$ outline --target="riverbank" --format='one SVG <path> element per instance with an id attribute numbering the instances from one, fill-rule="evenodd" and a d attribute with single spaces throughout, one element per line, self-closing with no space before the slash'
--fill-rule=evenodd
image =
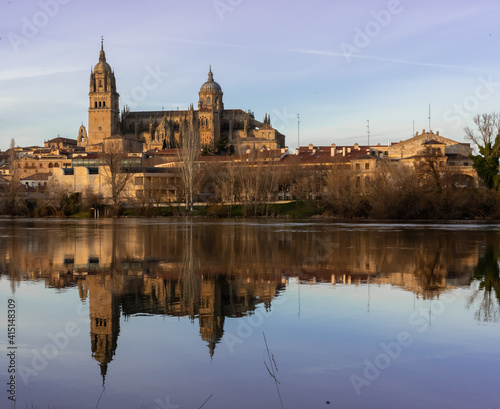
<path id="1" fill-rule="evenodd" d="M 500 219 L 500 194 L 497 190 L 482 188 L 466 188 L 444 189 L 439 192 L 408 188 L 404 190 L 395 191 L 388 189 L 379 189 L 376 194 L 363 195 L 358 192 L 344 191 L 328 197 L 278 202 L 247 202 L 230 205 L 219 203 L 196 204 L 188 216 L 218 218 L 284 218 L 291 219 L 328 218 L 342 220 L 493 220 Z M 135 202 L 130 202 L 117 208 L 104 204 L 102 200 L 94 201 L 82 198 L 80 194 L 66 194 L 54 200 L 20 200 L 14 205 L 4 202 L 0 209 L 0 214 L 5 216 L 32 217 L 38 218 L 43 217 L 99 218 L 106 217 L 173 217 L 186 216 L 186 211 L 183 203 L 158 204 Z"/>

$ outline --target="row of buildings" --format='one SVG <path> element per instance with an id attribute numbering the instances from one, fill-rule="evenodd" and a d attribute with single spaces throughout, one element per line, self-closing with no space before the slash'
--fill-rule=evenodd
<path id="1" fill-rule="evenodd" d="M 386 145 L 364 146 L 357 144 L 350 146 L 321 146 L 307 145 L 291 151 L 285 146 L 285 136 L 271 126 L 270 116 L 266 114 L 262 122 L 256 120 L 252 112 L 239 109 L 225 109 L 222 88 L 215 80 L 211 68 L 206 82 L 200 87 L 197 108 L 192 103 L 188 110 L 135 112 L 126 107 L 120 113 L 119 100 L 114 72 L 108 64 L 102 42 L 99 60 L 90 73 L 88 126 L 80 125 L 76 139 L 58 137 L 45 142 L 43 147 L 18 147 L 0 154 L 0 185 L 7 185 L 14 176 L 29 193 L 50 186 L 57 186 L 69 192 L 100 195 L 105 199 L 112 196 L 109 185 L 109 169 L 105 158 L 118 153 L 123 156 L 121 170 L 134 174 L 127 183 L 122 196 L 128 200 L 142 198 L 151 186 L 161 186 L 161 202 L 178 201 L 181 195 L 178 177 L 182 161 L 180 153 L 188 138 L 197 138 L 200 154 L 195 160 L 199 168 L 215 165 L 221 166 L 235 164 L 241 167 L 255 168 L 257 163 L 271 163 L 278 168 L 291 168 L 309 171 L 342 169 L 351 171 L 354 183 L 367 185 L 380 162 L 399 163 L 414 168 L 431 155 L 439 172 L 447 171 L 457 176 L 457 185 L 473 186 L 479 184 L 469 156 L 472 152 L 470 145 L 452 140 L 434 132 L 424 130 L 408 139 Z M 275 186 L 268 200 L 294 199 L 291 187 L 274 179 Z M 205 201 L 211 197 L 210 188 L 198 187 L 198 200 Z M 310 193 L 317 198 L 326 188 L 319 180 Z"/>
<path id="2" fill-rule="evenodd" d="M 356 144 L 349 146 L 321 146 L 307 145 L 292 151 L 287 148 L 274 149 L 270 148 L 247 149 L 244 153 L 224 156 L 214 155 L 199 155 L 195 162 L 199 171 L 200 183 L 196 185 L 195 201 L 206 202 L 214 199 L 213 184 L 222 171 L 232 167 L 235 172 L 245 169 L 249 170 L 264 166 L 283 176 L 292 170 L 315 179 L 311 184 L 303 183 L 294 189 L 310 189 L 309 195 L 320 198 L 327 189 L 325 178 L 328 172 L 347 171 L 352 179 L 352 183 L 366 187 L 372 179 L 381 163 L 397 164 L 414 170 L 431 156 L 439 172 L 446 172 L 453 177 L 457 186 L 478 186 L 479 180 L 469 155 L 473 152 L 468 144 L 460 143 L 425 130 L 410 139 L 389 145 L 363 146 Z M 45 143 L 45 147 L 15 148 L 15 170 L 10 162 L 10 152 L 6 152 L 0 160 L 0 184 L 8 185 L 14 170 L 21 185 L 29 195 L 37 195 L 48 187 L 63 189 L 70 193 L 78 192 L 84 195 L 99 195 L 105 201 L 111 197 L 110 172 L 105 153 L 87 152 L 76 145 L 74 140 L 58 137 Z M 164 203 L 182 201 L 182 183 L 180 179 L 181 158 L 178 149 L 155 149 L 139 153 L 121 154 L 122 170 L 130 175 L 121 196 L 125 202 L 140 200 L 154 192 L 156 203 Z M 288 182 L 276 176 L 271 183 L 269 200 L 292 200 L 297 198 L 292 185 L 294 178 L 290 176 Z"/>

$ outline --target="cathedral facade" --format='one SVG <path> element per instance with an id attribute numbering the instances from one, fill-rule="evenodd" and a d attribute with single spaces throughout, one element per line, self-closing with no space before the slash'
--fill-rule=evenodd
<path id="1" fill-rule="evenodd" d="M 197 110 L 192 103 L 187 110 L 163 111 L 145 111 L 133 112 L 126 106 L 120 114 L 119 101 L 114 72 L 106 61 L 102 41 L 99 61 L 91 72 L 90 79 L 88 131 L 82 124 L 78 133 L 78 146 L 84 147 L 88 151 L 100 151 L 106 147 L 107 141 L 120 141 L 124 150 L 131 152 L 137 152 L 157 149 L 174 148 L 180 146 L 184 132 L 192 131 L 199 138 L 201 147 L 211 149 L 221 143 L 236 152 L 249 149 L 279 149 L 285 147 L 285 136 L 271 126 L 270 116 L 266 115 L 262 122 L 256 120 L 252 112 L 239 109 L 224 109 L 223 92 L 221 86 L 216 82 L 210 67 L 207 80 L 199 90 Z"/>

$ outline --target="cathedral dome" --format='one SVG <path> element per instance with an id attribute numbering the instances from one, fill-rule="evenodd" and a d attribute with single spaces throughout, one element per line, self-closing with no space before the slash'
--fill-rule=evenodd
<path id="1" fill-rule="evenodd" d="M 96 64 L 94 68 L 94 72 L 99 73 L 109 73 L 111 72 L 111 68 L 109 64 L 104 60 L 105 61 L 100 61 Z"/>
<path id="2" fill-rule="evenodd" d="M 214 81 L 212 72 L 210 67 L 210 70 L 208 76 L 208 81 L 203 84 L 200 89 L 200 92 L 213 91 L 222 91 L 221 87 L 218 83 Z"/>

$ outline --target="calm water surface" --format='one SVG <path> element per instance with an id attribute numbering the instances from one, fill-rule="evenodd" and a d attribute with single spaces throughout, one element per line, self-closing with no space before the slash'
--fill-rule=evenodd
<path id="1" fill-rule="evenodd" d="M 17 407 L 102 408 L 217 408 L 438 408 L 499 408 L 500 354 L 500 285 L 499 280 L 500 226 L 484 224 L 343 224 L 327 222 L 291 222 L 148 220 L 0 220 L 0 292 L 3 312 L 10 298 L 16 302 L 16 383 Z M 9 362 L 3 353 L 0 371 L 2 386 L 0 407 L 9 407 L 7 388 Z M 1 314 L 1 344 L 7 346 L 7 314 Z"/>

